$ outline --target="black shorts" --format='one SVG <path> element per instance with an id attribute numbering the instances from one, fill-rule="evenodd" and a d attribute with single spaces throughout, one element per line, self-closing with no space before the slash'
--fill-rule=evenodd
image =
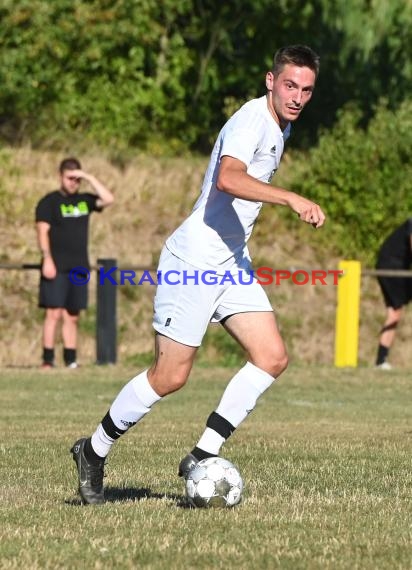
<path id="1" fill-rule="evenodd" d="M 39 294 L 39 307 L 46 308 L 63 308 L 72 314 L 77 314 L 79 311 L 87 308 L 88 300 L 88 284 L 76 285 L 71 282 L 69 278 L 69 273 L 58 273 L 55 279 L 47 279 L 41 276 Z"/>
<path id="2" fill-rule="evenodd" d="M 378 276 L 378 281 L 382 291 L 386 306 L 391 308 L 398 309 L 407 304 L 412 300 L 412 278 L 402 277 L 390 277 Z"/>

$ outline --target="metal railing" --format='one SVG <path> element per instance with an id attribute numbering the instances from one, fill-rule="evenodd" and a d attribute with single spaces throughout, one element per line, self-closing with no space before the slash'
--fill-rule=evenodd
<path id="1" fill-rule="evenodd" d="M 152 267 L 137 265 L 117 266 L 117 259 L 109 258 L 102 258 L 97 260 L 97 265 L 92 266 L 91 271 L 97 272 L 96 299 L 96 330 L 95 334 L 96 344 L 96 364 L 114 364 L 117 360 L 117 303 L 116 286 L 108 280 L 99 281 L 99 272 L 101 268 L 106 272 L 116 266 L 116 272 L 112 272 L 113 278 L 118 271 L 156 271 L 157 267 Z M 412 270 L 361 269 L 361 277 L 376 277 L 380 276 L 391 277 L 405 277 L 412 278 Z M 36 270 L 40 271 L 41 267 L 40 263 L 0 263 L 0 270 Z M 291 267 L 282 271 L 310 271 L 312 270 L 299 267 Z M 279 271 L 279 269 L 272 271 Z"/>

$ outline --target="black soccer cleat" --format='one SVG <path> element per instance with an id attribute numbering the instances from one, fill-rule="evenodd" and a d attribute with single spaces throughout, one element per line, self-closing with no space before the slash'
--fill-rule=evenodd
<path id="1" fill-rule="evenodd" d="M 182 478 L 187 479 L 188 476 L 190 471 L 199 463 L 198 459 L 193 455 L 190 453 L 184 457 L 181 461 L 179 465 L 178 474 L 179 477 L 184 477 Z"/>
<path id="2" fill-rule="evenodd" d="M 104 469 L 105 460 L 103 459 L 97 463 L 90 463 L 86 458 L 84 452 L 84 447 L 86 442 L 86 438 L 82 438 L 76 441 L 70 451 L 76 464 L 79 478 L 79 491 L 83 504 L 104 504 L 104 491 L 103 487 Z"/>

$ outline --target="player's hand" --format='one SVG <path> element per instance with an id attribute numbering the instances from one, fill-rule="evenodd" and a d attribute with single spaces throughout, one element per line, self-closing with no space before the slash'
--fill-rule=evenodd
<path id="1" fill-rule="evenodd" d="M 319 205 L 303 197 L 293 193 L 291 193 L 291 197 L 289 201 L 289 205 L 298 215 L 301 220 L 312 225 L 313 227 L 318 228 L 324 224 L 325 220 L 325 215 Z"/>
<path id="2" fill-rule="evenodd" d="M 43 259 L 42 268 L 42 275 L 47 279 L 53 279 L 55 278 L 57 274 L 57 270 L 53 260 L 51 256 L 47 256 Z"/>
<path id="3" fill-rule="evenodd" d="M 87 180 L 89 175 L 87 173 L 80 169 L 75 169 L 70 171 L 70 175 L 73 177 L 77 178 L 80 180 L 85 179 Z"/>

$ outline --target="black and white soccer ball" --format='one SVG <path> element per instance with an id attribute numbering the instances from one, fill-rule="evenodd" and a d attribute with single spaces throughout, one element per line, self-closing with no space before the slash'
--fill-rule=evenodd
<path id="1" fill-rule="evenodd" d="M 232 507 L 236 505 L 241 501 L 243 488 L 243 481 L 238 469 L 229 461 L 220 457 L 211 457 L 201 461 L 190 470 L 186 482 L 186 494 L 190 504 L 195 507 L 201 507 L 205 508 L 214 507 Z"/>

